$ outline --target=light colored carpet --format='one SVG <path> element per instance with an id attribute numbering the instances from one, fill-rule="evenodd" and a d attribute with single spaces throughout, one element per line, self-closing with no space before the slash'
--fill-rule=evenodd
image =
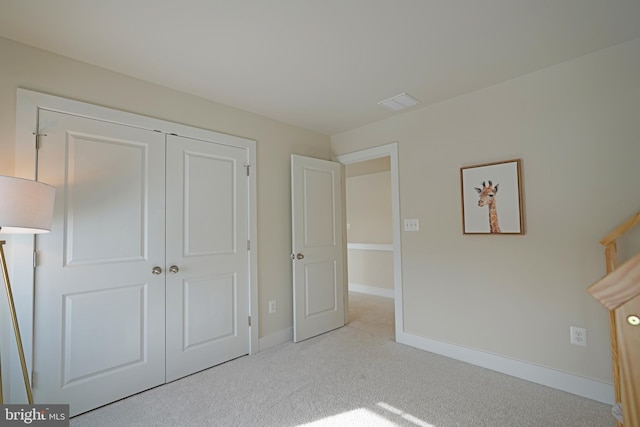
<path id="1" fill-rule="evenodd" d="M 70 419 L 72 427 L 180 426 L 306 426 L 311 427 L 344 426 L 388 427 L 397 426 L 443 427 L 456 426 L 524 427 L 575 426 L 614 427 L 615 421 L 607 405 L 399 344 L 393 341 L 393 301 L 384 298 L 352 293 L 350 305 L 351 322 L 345 327 L 297 344 L 286 343 L 248 357 L 243 357 Z"/>

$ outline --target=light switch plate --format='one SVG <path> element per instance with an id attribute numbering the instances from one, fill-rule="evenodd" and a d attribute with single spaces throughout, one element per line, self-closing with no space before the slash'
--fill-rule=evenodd
<path id="1" fill-rule="evenodd" d="M 407 231 L 419 231 L 419 220 L 417 219 L 404 219 L 404 230 Z"/>

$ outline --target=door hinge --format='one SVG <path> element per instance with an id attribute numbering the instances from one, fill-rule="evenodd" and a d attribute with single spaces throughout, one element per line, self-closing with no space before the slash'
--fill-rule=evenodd
<path id="1" fill-rule="evenodd" d="M 33 255 L 33 268 L 36 268 L 38 264 L 38 260 L 37 251 L 34 250 Z"/>
<path id="2" fill-rule="evenodd" d="M 248 326 L 251 326 L 251 316 L 248 316 Z"/>
<path id="3" fill-rule="evenodd" d="M 247 250 L 251 250 L 251 246 L 250 242 L 251 244 L 250 240 L 247 240 Z"/>
<path id="4" fill-rule="evenodd" d="M 248 164 L 244 165 L 244 166 L 246 169 L 246 175 L 249 176 L 250 176 L 250 167 L 252 167 Z"/>
<path id="5" fill-rule="evenodd" d="M 47 134 L 43 134 L 34 132 L 33 134 L 35 137 L 35 149 L 38 151 L 41 145 L 40 142 L 40 137 L 45 136 L 47 136 Z"/>

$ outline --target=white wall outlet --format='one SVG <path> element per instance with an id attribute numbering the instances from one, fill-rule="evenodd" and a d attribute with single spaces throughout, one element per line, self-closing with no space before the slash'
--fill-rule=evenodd
<path id="1" fill-rule="evenodd" d="M 570 344 L 586 347 L 587 345 L 587 333 L 586 329 L 578 327 L 572 326 L 570 328 Z"/>
<path id="2" fill-rule="evenodd" d="M 404 230 L 407 231 L 419 231 L 419 220 L 417 219 L 404 219 Z"/>
<path id="3" fill-rule="evenodd" d="M 269 315 L 270 314 L 272 314 L 276 312 L 277 311 L 277 307 L 276 300 L 270 300 L 268 304 Z"/>

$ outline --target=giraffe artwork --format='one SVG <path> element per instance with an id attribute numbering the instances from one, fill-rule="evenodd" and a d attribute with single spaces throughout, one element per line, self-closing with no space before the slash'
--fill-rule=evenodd
<path id="1" fill-rule="evenodd" d="M 499 228 L 496 200 L 496 196 L 499 184 L 494 185 L 490 179 L 487 184 L 484 180 L 482 184 L 482 188 L 474 187 L 479 196 L 478 207 L 488 206 L 489 214 L 489 219 L 490 233 L 494 234 L 501 233 L 500 226 Z"/>
<path id="2" fill-rule="evenodd" d="M 509 234 L 524 234 L 523 206 L 520 168 L 521 162 L 520 158 L 512 160 L 460 167 L 460 177 L 462 201 L 462 234 L 481 234 L 499 236 Z M 487 224 L 487 210 L 489 219 Z"/>

